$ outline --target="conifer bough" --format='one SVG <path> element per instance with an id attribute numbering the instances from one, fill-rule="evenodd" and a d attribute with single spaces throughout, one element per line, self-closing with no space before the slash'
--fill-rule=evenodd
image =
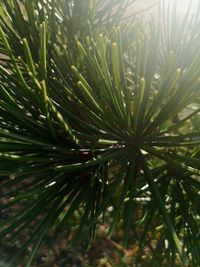
<path id="1" fill-rule="evenodd" d="M 192 17 L 188 12 L 182 20 L 176 13 L 176 4 L 166 9 L 160 2 L 158 16 L 145 23 L 133 16 L 125 20 L 125 10 L 135 1 L 89 1 L 0 0 L 0 176 L 1 194 L 0 211 L 9 213 L 9 217 L 0 222 L 0 237 L 8 241 L 16 240 L 24 229 L 28 230 L 27 239 L 16 255 L 9 262 L 10 266 L 25 253 L 28 246 L 32 247 L 26 266 L 31 266 L 32 260 L 49 229 L 55 228 L 64 229 L 66 225 L 73 225 L 74 214 L 78 209 L 80 213 L 73 242 L 77 243 L 87 230 L 88 242 L 94 238 L 96 225 L 104 223 L 103 219 L 110 224 L 109 237 L 119 223 L 124 229 L 124 242 L 127 247 L 130 231 L 141 228 L 142 235 L 138 237 L 139 251 L 141 255 L 145 246 L 159 233 L 162 238 L 156 241 L 150 264 L 156 263 L 165 266 L 175 266 L 176 260 L 181 260 L 183 266 L 191 266 L 195 267 L 200 265 L 200 212 L 199 208 L 200 142 L 199 114 L 200 76 L 200 34 L 197 30 L 200 25 L 200 7 Z"/>

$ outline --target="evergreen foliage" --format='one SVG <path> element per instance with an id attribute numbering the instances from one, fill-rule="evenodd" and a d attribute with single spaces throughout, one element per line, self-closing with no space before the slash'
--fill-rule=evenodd
<path id="1" fill-rule="evenodd" d="M 30 266 L 33 258 L 49 229 L 53 227 L 61 230 L 72 221 L 74 213 L 79 212 L 81 218 L 72 244 L 77 244 L 84 232 L 88 232 L 88 243 L 94 238 L 96 225 L 101 223 L 109 216 L 112 220 L 108 234 L 110 237 L 118 223 L 123 222 L 125 244 L 127 247 L 130 230 L 139 226 L 143 231 L 139 238 L 141 255 L 145 244 L 160 232 L 161 237 L 156 244 L 153 256 L 161 266 L 165 261 L 171 267 L 175 266 L 176 259 L 180 258 L 184 266 L 200 266 L 200 194 L 200 132 L 196 122 L 199 116 L 200 74 L 200 7 L 192 17 L 188 11 L 181 20 L 176 13 L 176 3 L 166 8 L 160 2 L 158 6 L 159 15 L 146 23 L 135 16 L 125 19 L 125 10 L 135 1 L 127 0 L 53 0 L 0 0 L 0 163 L 0 183 L 3 193 L 0 197 L 10 199 L 7 203 L 0 203 L 0 210 L 5 212 L 17 206 L 10 218 L 0 223 L 0 238 L 16 239 L 24 229 L 29 229 L 26 241 L 10 264 L 23 254 L 30 244 L 32 248 L 26 267 Z"/>

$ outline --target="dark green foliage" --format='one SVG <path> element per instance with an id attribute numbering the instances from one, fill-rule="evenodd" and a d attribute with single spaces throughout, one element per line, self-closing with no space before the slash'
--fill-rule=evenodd
<path id="1" fill-rule="evenodd" d="M 94 238 L 96 225 L 102 222 L 110 207 L 112 207 L 109 236 L 119 222 L 123 220 L 125 245 L 128 245 L 129 232 L 134 227 L 140 227 L 144 230 L 140 240 L 140 251 L 159 232 L 162 238 L 155 244 L 155 253 L 151 256 L 161 265 L 167 262 L 168 266 L 175 266 L 175 261 L 179 256 L 184 266 L 200 266 L 200 228 L 199 191 L 200 159 L 199 155 L 200 133 L 196 121 L 198 121 L 200 86 L 200 34 L 198 29 L 200 25 L 199 8 L 194 16 L 187 14 L 182 20 L 177 17 L 175 5 L 166 9 L 159 3 L 159 18 L 152 19 L 146 24 L 135 18 L 124 21 L 124 11 L 133 1 L 85 1 L 61 0 L 51 1 L 33 0 L 0 0 L 0 50 L 1 54 L 0 79 L 0 180 L 3 196 L 10 200 L 5 204 L 1 203 L 1 211 L 17 207 L 14 214 L 0 225 L 0 238 L 9 234 L 9 240 L 14 240 L 25 229 L 30 229 L 27 239 L 16 257 L 21 256 L 29 245 L 33 246 L 26 266 L 30 266 L 32 260 L 48 230 L 53 227 L 61 228 L 70 223 L 74 213 L 79 210 L 81 217 L 73 243 L 77 244 L 83 232 L 88 231 L 88 242 Z"/>

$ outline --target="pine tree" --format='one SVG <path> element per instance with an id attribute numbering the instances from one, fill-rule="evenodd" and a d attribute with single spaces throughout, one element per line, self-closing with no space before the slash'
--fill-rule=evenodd
<path id="1" fill-rule="evenodd" d="M 180 20 L 176 12 L 176 3 L 166 8 L 162 3 L 158 4 L 158 15 L 147 21 L 142 20 L 142 15 L 126 17 L 126 11 L 134 1 L 128 0 L 103 1 L 87 0 L 0 0 L 0 171 L 1 199 L 6 198 L 6 203 L 1 202 L 0 207 L 1 212 L 13 212 L 9 219 L 1 220 L 0 237 L 5 239 L 14 240 L 27 228 L 27 239 L 15 257 L 10 260 L 10 266 L 25 252 L 28 245 L 33 247 L 26 265 L 30 267 L 33 258 L 51 228 L 62 229 L 71 223 L 74 214 L 78 211 L 80 215 L 73 244 L 77 244 L 86 230 L 89 243 L 94 239 L 96 226 L 109 217 L 110 228 L 108 233 L 110 237 L 118 224 L 122 222 L 124 233 L 124 245 L 128 245 L 130 230 L 139 227 L 142 233 L 138 240 L 141 254 L 145 245 L 159 234 L 152 256 L 152 263 L 156 260 L 159 265 L 174 266 L 178 257 L 182 262 L 182 266 L 191 266 L 196 267 L 200 265 L 200 212 L 199 208 L 200 142 L 200 135 L 198 123 L 200 86 L 200 34 L 198 30 L 200 25 L 200 7 L 192 17 L 189 12 Z"/>

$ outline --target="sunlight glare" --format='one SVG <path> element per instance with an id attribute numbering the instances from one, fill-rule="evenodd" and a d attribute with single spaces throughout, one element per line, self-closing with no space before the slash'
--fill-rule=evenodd
<path id="1" fill-rule="evenodd" d="M 197 10 L 199 2 L 199 0 L 168 0 L 168 3 L 173 3 L 175 1 L 177 2 L 177 6 L 178 12 L 183 14 L 184 12 L 185 14 L 190 6 L 190 12 L 191 14 L 195 12 Z"/>

